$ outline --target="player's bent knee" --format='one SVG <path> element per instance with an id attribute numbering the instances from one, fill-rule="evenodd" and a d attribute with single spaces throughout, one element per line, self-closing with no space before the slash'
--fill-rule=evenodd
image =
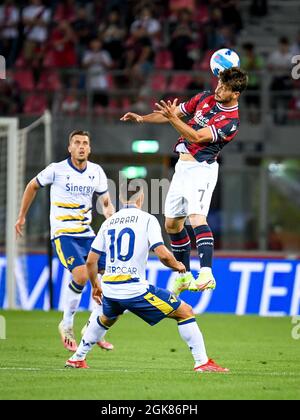
<path id="1" fill-rule="evenodd" d="M 85 286 L 88 280 L 88 278 L 84 276 L 77 276 L 73 275 L 73 277 L 76 283 L 82 286 Z"/>
<path id="2" fill-rule="evenodd" d="M 188 316 L 192 316 L 194 315 L 192 307 L 188 304 L 187 305 L 184 301 L 183 312 Z"/>
<path id="3" fill-rule="evenodd" d="M 99 317 L 100 321 L 103 325 L 104 327 L 109 328 L 116 322 L 118 318 L 111 319 L 107 317 L 104 314 Z"/>
<path id="4" fill-rule="evenodd" d="M 165 229 L 168 234 L 173 234 L 181 232 L 183 228 L 184 222 L 180 223 L 177 220 L 173 219 L 167 219 L 165 222 Z"/>
<path id="5" fill-rule="evenodd" d="M 76 283 L 77 283 L 83 286 L 87 283 L 88 279 L 88 276 L 87 271 L 85 266 L 77 266 L 79 267 L 75 267 L 72 271 L 72 275 Z"/>
<path id="6" fill-rule="evenodd" d="M 171 317 L 178 321 L 181 321 L 194 316 L 193 310 L 192 307 L 184 302 L 182 302 L 178 309 L 171 315 Z"/>

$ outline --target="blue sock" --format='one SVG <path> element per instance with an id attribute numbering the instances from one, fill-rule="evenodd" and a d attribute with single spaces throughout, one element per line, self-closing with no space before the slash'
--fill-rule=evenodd
<path id="1" fill-rule="evenodd" d="M 194 231 L 196 239 L 196 243 L 199 256 L 200 260 L 200 267 L 212 267 L 212 261 L 214 246 L 214 240 L 213 235 L 209 226 L 207 225 L 202 225 L 194 228 Z"/>
<path id="2" fill-rule="evenodd" d="M 186 229 L 185 227 L 181 232 L 174 234 L 169 234 L 173 253 L 176 259 L 181 262 L 185 265 L 187 271 L 190 271 L 190 253 L 191 249 L 190 238 Z"/>

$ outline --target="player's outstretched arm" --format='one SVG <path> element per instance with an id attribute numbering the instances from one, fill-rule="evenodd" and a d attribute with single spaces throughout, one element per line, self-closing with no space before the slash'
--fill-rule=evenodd
<path id="1" fill-rule="evenodd" d="M 127 122 L 129 121 L 139 123 L 165 123 L 169 122 L 168 118 L 167 118 L 161 114 L 155 112 L 145 115 L 142 116 L 131 112 L 129 112 L 119 119 L 122 121 Z M 174 111 L 177 117 L 182 118 L 184 114 L 181 112 L 179 107 L 178 105 Z"/>
<path id="2" fill-rule="evenodd" d="M 17 236 L 22 236 L 23 234 L 23 229 L 26 222 L 26 216 L 31 205 L 35 197 L 37 192 L 40 187 L 36 179 L 37 178 L 33 178 L 27 185 L 23 194 L 21 205 L 19 213 L 18 218 L 15 225 L 15 229 Z"/>
<path id="3" fill-rule="evenodd" d="M 185 273 L 186 269 L 184 265 L 180 262 L 176 260 L 174 256 L 168 249 L 165 245 L 160 245 L 156 247 L 154 251 L 155 253 L 163 264 L 168 267 L 172 269 L 181 273 Z"/>

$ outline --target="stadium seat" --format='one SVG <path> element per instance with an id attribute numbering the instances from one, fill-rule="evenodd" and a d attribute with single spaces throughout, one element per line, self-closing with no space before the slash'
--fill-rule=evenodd
<path id="1" fill-rule="evenodd" d="M 168 87 L 168 91 L 174 92 L 184 90 L 186 89 L 188 85 L 191 81 L 192 80 L 190 76 L 185 74 L 175 74 L 172 78 L 170 83 Z"/>
<path id="2" fill-rule="evenodd" d="M 25 101 L 24 108 L 24 114 L 31 115 L 41 115 L 47 108 L 47 100 L 45 95 L 38 93 L 40 94 L 32 94 L 28 96 L 27 97 Z"/>
<path id="3" fill-rule="evenodd" d="M 21 90 L 26 91 L 30 91 L 34 89 L 34 84 L 33 75 L 31 70 L 17 70 L 14 74 L 14 79 L 18 84 Z"/>
<path id="4" fill-rule="evenodd" d="M 43 65 L 46 69 L 47 68 L 55 67 L 55 57 L 52 50 L 48 50 L 45 54 L 43 61 Z"/>
<path id="5" fill-rule="evenodd" d="M 167 50 L 162 50 L 158 51 L 155 57 L 155 68 L 158 69 L 166 69 L 166 70 L 174 68 L 173 67 L 173 62 L 171 53 Z"/>
<path id="6" fill-rule="evenodd" d="M 210 59 L 212 55 L 215 52 L 212 50 L 207 50 L 204 55 L 204 57 L 199 61 L 201 62 L 197 63 L 197 68 L 193 68 L 196 69 L 206 71 L 210 71 Z"/>
<path id="7" fill-rule="evenodd" d="M 206 4 L 199 4 L 197 7 L 195 15 L 195 21 L 203 25 L 203 24 L 207 24 L 209 20 L 209 13 L 208 8 Z"/>
<path id="8" fill-rule="evenodd" d="M 61 89 L 61 84 L 60 80 L 59 75 L 56 70 L 44 70 L 41 75 L 39 81 L 37 85 L 37 89 L 41 90 L 52 91 L 57 91 Z"/>
<path id="9" fill-rule="evenodd" d="M 151 77 L 151 82 L 150 80 L 151 85 L 151 89 L 154 91 L 159 91 L 163 92 L 166 90 L 167 86 L 167 82 L 166 77 L 164 74 L 160 73 L 154 73 Z"/>
<path id="10" fill-rule="evenodd" d="M 20 54 L 15 63 L 15 67 L 18 68 L 25 68 L 26 66 L 26 62 L 24 58 L 23 54 Z"/>

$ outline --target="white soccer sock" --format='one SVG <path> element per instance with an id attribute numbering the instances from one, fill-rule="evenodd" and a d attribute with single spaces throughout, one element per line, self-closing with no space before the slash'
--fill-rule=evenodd
<path id="1" fill-rule="evenodd" d="M 203 272 L 205 272 L 212 273 L 212 269 L 209 267 L 201 267 L 200 269 L 200 273 Z"/>
<path id="2" fill-rule="evenodd" d="M 80 303 L 84 286 L 82 286 L 78 284 L 73 280 L 71 280 L 64 297 L 64 305 L 63 324 L 65 329 L 69 329 L 73 327 L 75 313 L 76 313 Z"/>
<path id="3" fill-rule="evenodd" d="M 179 333 L 183 340 L 186 342 L 190 349 L 193 356 L 195 362 L 195 366 L 203 365 L 203 364 L 207 363 L 208 359 L 206 352 L 203 336 L 194 318 L 178 323 L 178 327 Z"/>
<path id="4" fill-rule="evenodd" d="M 98 304 L 95 302 L 93 311 L 92 311 L 88 321 L 88 324 L 98 317 L 102 316 L 103 314 L 103 306 Z"/>
<path id="5" fill-rule="evenodd" d="M 70 360 L 76 361 L 77 360 L 84 360 L 87 354 L 98 341 L 101 341 L 108 329 L 103 325 L 99 319 L 95 318 L 90 322 L 85 332 L 79 345 L 77 350 Z"/>

